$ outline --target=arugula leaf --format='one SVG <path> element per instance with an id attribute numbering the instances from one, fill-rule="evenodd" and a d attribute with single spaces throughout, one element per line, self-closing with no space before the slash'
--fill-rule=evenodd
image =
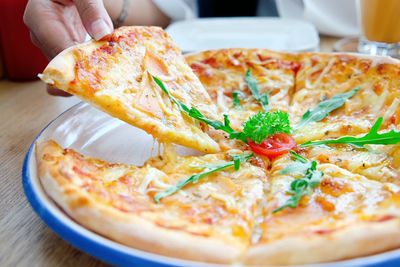
<path id="1" fill-rule="evenodd" d="M 311 168 L 311 162 L 301 163 L 303 162 L 296 162 L 294 163 L 289 165 L 282 170 L 281 169 L 280 174 L 298 173 L 303 173 L 308 170 L 307 169 Z"/>
<path id="2" fill-rule="evenodd" d="M 185 104 L 181 102 L 171 95 L 169 91 L 164 84 L 160 79 L 154 76 L 152 76 L 153 79 L 156 83 L 169 98 L 177 105 L 180 109 L 188 114 L 190 111 L 190 110 Z M 200 111 L 197 110 L 199 114 L 200 113 L 201 115 Z M 194 107 L 193 109 L 196 110 Z M 195 112 L 194 110 L 193 112 Z"/>
<path id="3" fill-rule="evenodd" d="M 309 162 L 308 159 L 305 158 L 300 155 L 294 151 L 292 150 L 289 151 L 290 154 L 293 159 L 302 163 L 306 163 Z"/>
<path id="4" fill-rule="evenodd" d="M 278 212 L 286 208 L 296 208 L 299 204 L 302 197 L 310 193 L 312 189 L 316 188 L 319 184 L 323 175 L 323 172 L 317 170 L 317 161 L 310 161 L 301 156 L 293 151 L 290 151 L 292 158 L 298 162 L 296 162 L 288 166 L 284 169 L 280 171 L 281 174 L 296 173 L 304 173 L 304 178 L 294 180 L 290 185 L 290 190 L 289 192 L 292 196 L 287 200 L 285 204 L 274 210 L 273 210 L 272 214 Z"/>
<path id="5" fill-rule="evenodd" d="M 244 96 L 243 95 L 242 92 L 238 91 L 234 91 L 232 94 L 233 102 L 234 107 L 237 107 L 241 105 L 240 102 L 240 97 Z"/>
<path id="6" fill-rule="evenodd" d="M 179 107 L 181 111 L 185 113 L 189 116 L 199 121 L 203 122 L 217 130 L 221 130 L 229 134 L 229 137 L 241 140 L 247 142 L 241 138 L 243 137 L 240 132 L 235 131 L 230 125 L 230 121 L 228 116 L 224 114 L 224 121 L 223 123 L 219 121 L 206 118 L 199 110 L 194 107 L 189 108 L 189 107 L 171 95 L 169 91 L 161 80 L 154 76 L 151 76 L 156 83 L 169 98 Z"/>
<path id="7" fill-rule="evenodd" d="M 280 174 L 299 173 L 303 173 L 307 171 L 307 169 L 311 168 L 311 162 L 305 158 L 295 152 L 291 150 L 288 152 L 291 154 L 292 160 L 293 158 L 296 162 L 292 164 L 289 165 L 282 170 L 281 169 Z"/>
<path id="8" fill-rule="evenodd" d="M 235 131 L 230 125 L 230 121 L 228 116 L 224 114 L 224 120 L 223 122 L 206 118 L 199 110 L 194 107 L 190 108 L 172 96 L 161 80 L 154 76 L 153 77 L 155 82 L 180 109 L 180 110 L 196 120 L 203 122 L 217 130 L 221 130 L 229 134 L 229 138 L 233 139 L 237 139 L 247 143 L 247 140 L 250 139 L 257 143 L 261 143 L 266 137 L 271 136 L 277 133 L 290 133 L 291 129 L 288 114 L 282 111 L 268 112 L 259 112 L 255 115 L 251 117 L 244 123 L 243 132 Z"/>
<path id="9" fill-rule="evenodd" d="M 294 128 L 295 131 L 303 127 L 311 122 L 316 122 L 321 120 L 328 116 L 330 112 L 344 105 L 347 99 L 348 99 L 355 95 L 361 88 L 359 86 L 345 93 L 338 94 L 327 100 L 320 102 L 317 106 L 310 110 L 304 113 L 301 120 Z"/>
<path id="10" fill-rule="evenodd" d="M 245 80 L 252 94 L 253 98 L 261 104 L 265 112 L 269 110 L 268 105 L 269 104 L 268 95 L 267 93 L 261 94 L 258 87 L 257 82 L 257 81 L 251 73 L 251 70 L 249 69 L 246 71 Z"/>
<path id="11" fill-rule="evenodd" d="M 302 147 L 314 146 L 318 145 L 337 144 L 349 144 L 359 148 L 365 148 L 364 145 L 370 144 L 381 145 L 385 145 L 396 144 L 400 142 L 400 131 L 391 130 L 391 131 L 379 134 L 378 131 L 382 124 L 384 118 L 379 117 L 371 128 L 370 132 L 365 135 L 361 137 L 346 136 L 335 139 L 322 140 L 318 141 L 311 141 L 301 144 Z"/>
<path id="12" fill-rule="evenodd" d="M 248 138 L 258 144 L 262 142 L 266 138 L 273 135 L 277 133 L 290 133 L 291 131 L 290 123 L 289 118 L 287 113 L 282 111 L 277 111 L 273 112 L 259 112 L 255 115 L 251 117 L 244 123 L 242 136 L 246 137 L 245 140 Z"/>
<path id="13" fill-rule="evenodd" d="M 171 195 L 182 189 L 185 186 L 190 183 L 197 183 L 201 179 L 211 174 L 219 171 L 233 166 L 236 172 L 240 167 L 240 163 L 245 162 L 253 156 L 253 153 L 247 154 L 243 153 L 238 155 L 232 155 L 233 161 L 228 162 L 220 165 L 211 167 L 207 167 L 205 171 L 192 175 L 187 178 L 180 181 L 177 184 L 170 187 L 166 190 L 162 192 L 157 193 L 154 197 L 154 202 L 159 203 L 161 199 Z"/>

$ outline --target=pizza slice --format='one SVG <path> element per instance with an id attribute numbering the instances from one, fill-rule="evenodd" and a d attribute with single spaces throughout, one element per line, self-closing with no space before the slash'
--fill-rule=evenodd
<path id="1" fill-rule="evenodd" d="M 311 140 L 331 138 L 346 135 L 356 135 L 368 132 L 375 121 L 379 116 L 384 118 L 382 129 L 394 128 L 399 122 L 399 104 L 400 94 L 398 90 L 400 82 L 397 78 L 400 69 L 397 60 L 392 59 L 350 55 L 305 54 L 300 56 L 301 67 L 296 78 L 296 89 L 291 100 L 290 112 L 293 124 L 299 123 L 306 112 L 314 109 L 321 103 L 343 94 L 349 94 L 354 88 L 358 90 L 354 95 L 346 100 L 340 107 L 333 111 L 324 119 L 317 122 L 309 123 L 297 131 L 295 137 L 297 141 L 301 143 Z"/>
<path id="2" fill-rule="evenodd" d="M 240 168 L 236 170 L 232 165 L 193 181 L 174 193 L 155 200 L 159 194 L 167 191 L 190 176 L 231 162 L 233 155 L 237 155 L 238 151 L 200 156 L 179 156 L 166 147 L 166 154 L 162 158 L 154 158 L 141 167 L 110 163 L 84 156 L 70 149 L 64 149 L 52 140 L 38 145 L 37 152 L 40 179 L 45 191 L 66 213 L 83 226 L 120 243 L 154 253 L 180 258 L 217 263 L 234 263 L 239 259 L 249 245 L 252 237 L 255 218 L 259 212 L 259 202 L 263 197 L 266 178 L 264 170 L 244 161 L 240 163 Z"/>
<path id="3" fill-rule="evenodd" d="M 186 56 L 186 60 L 207 90 L 212 99 L 216 104 L 219 114 L 224 114 L 228 115 L 232 127 L 238 131 L 242 129 L 242 124 L 250 117 L 261 111 L 288 110 L 290 97 L 294 88 L 295 82 L 295 75 L 299 67 L 295 55 L 275 52 L 263 49 L 228 49 L 214 50 L 191 54 Z M 219 143 L 222 148 L 228 149 L 232 147 L 241 148 L 241 144 L 231 140 L 227 140 L 225 135 L 218 131 L 210 130 L 208 133 Z"/>
<path id="4" fill-rule="evenodd" d="M 294 180 L 298 180 L 299 176 L 293 173 L 281 172 L 288 166 L 295 163 L 287 156 L 277 159 L 272 166 L 271 173 L 270 190 L 267 194 L 266 205 L 262 222 L 258 226 L 260 235 L 257 240 L 247 251 L 245 263 L 259 265 L 290 265 L 334 261 L 368 255 L 400 247 L 400 189 L 399 185 L 371 180 L 361 175 L 352 173 L 335 165 L 328 163 L 318 163 L 318 170 L 323 172 L 323 176 L 319 185 L 301 198 L 298 207 L 276 210 L 286 203 L 293 195 L 289 194 Z"/>
<path id="5" fill-rule="evenodd" d="M 313 160 L 319 161 L 317 162 L 334 164 L 355 174 L 359 174 L 369 179 L 385 182 L 389 182 L 400 185 L 400 145 L 371 145 L 366 149 L 360 149 L 350 145 L 337 145 L 335 146 L 317 146 L 304 149 L 303 152 L 308 159 Z"/>
<path id="6" fill-rule="evenodd" d="M 177 105 L 173 104 L 169 98 L 155 83 L 153 76 L 161 80 L 170 90 L 170 94 L 188 106 L 196 108 L 209 118 L 216 118 L 216 109 L 207 92 L 186 63 L 180 51 L 162 29 L 157 27 L 123 27 L 116 30 L 110 35 L 99 41 L 92 41 L 72 47 L 64 51 L 51 61 L 40 77 L 45 82 L 83 99 L 113 116 L 142 129 L 162 142 L 176 143 L 205 152 L 215 152 L 219 150 L 218 145 L 203 131 L 204 125 L 183 114 Z"/>

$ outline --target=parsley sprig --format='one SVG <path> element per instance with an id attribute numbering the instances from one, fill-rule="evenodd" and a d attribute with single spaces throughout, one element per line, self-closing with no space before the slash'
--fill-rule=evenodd
<path id="1" fill-rule="evenodd" d="M 293 151 L 290 151 L 291 156 L 296 162 L 288 166 L 280 172 L 281 174 L 296 173 L 300 173 L 305 176 L 303 178 L 295 179 L 290 185 L 290 189 L 289 193 L 292 195 L 282 206 L 272 211 L 275 213 L 287 208 L 296 208 L 299 204 L 302 197 L 309 194 L 312 190 L 318 186 L 320 182 L 323 175 L 323 172 L 317 170 L 317 161 L 310 161 Z"/>
<path id="2" fill-rule="evenodd" d="M 254 155 L 251 153 L 243 153 L 241 154 L 231 155 L 234 160 L 227 162 L 220 165 L 206 166 L 204 171 L 196 174 L 194 174 L 185 179 L 179 181 L 177 184 L 170 187 L 164 191 L 156 194 L 154 197 L 154 202 L 159 203 L 161 199 L 174 194 L 190 183 L 197 183 L 201 179 L 211 174 L 233 166 L 235 171 L 238 171 L 241 163 L 245 162 Z"/>
<path id="3" fill-rule="evenodd" d="M 276 111 L 274 112 L 259 112 L 255 115 L 251 117 L 244 123 L 242 135 L 243 137 L 248 138 L 258 144 L 260 143 L 268 137 L 273 135 L 277 133 L 285 133 L 290 134 L 291 130 L 289 118 L 287 113 L 282 111 Z"/>
<path id="4" fill-rule="evenodd" d="M 301 146 L 304 147 L 320 145 L 337 144 L 349 144 L 359 148 L 364 148 L 364 146 L 368 144 L 381 145 L 385 145 L 396 144 L 400 142 L 400 131 L 391 130 L 391 131 L 383 133 L 377 133 L 382 124 L 384 118 L 379 117 L 374 124 L 368 133 L 360 137 L 346 136 L 335 139 L 322 140 L 318 141 L 310 141 L 302 144 Z"/>
<path id="5" fill-rule="evenodd" d="M 179 107 L 182 112 L 195 119 L 205 123 L 217 130 L 221 130 L 228 133 L 230 139 L 237 139 L 247 143 L 248 138 L 249 139 L 257 143 L 261 143 L 264 139 L 277 133 L 290 133 L 291 131 L 288 114 L 282 111 L 268 112 L 259 112 L 247 120 L 244 124 L 243 131 L 239 132 L 233 129 L 230 125 L 230 121 L 228 116 L 224 113 L 224 121 L 212 120 L 204 116 L 199 110 L 194 107 L 190 108 L 170 94 L 170 92 L 160 79 L 154 76 L 153 77 L 154 81 L 171 100 L 173 102 Z"/>
<path id="6" fill-rule="evenodd" d="M 258 87 L 257 82 L 257 81 L 253 75 L 252 74 L 250 69 L 249 69 L 246 71 L 245 80 L 252 94 L 253 98 L 261 104 L 265 112 L 269 110 L 268 104 L 269 105 L 268 95 L 267 93 L 261 94 Z"/>
<path id="7" fill-rule="evenodd" d="M 294 130 L 298 130 L 311 122 L 316 122 L 321 120 L 328 116 L 330 112 L 344 105 L 347 99 L 348 99 L 355 95 L 362 87 L 355 87 L 355 88 L 345 93 L 335 95 L 331 98 L 321 102 L 314 108 L 304 113 L 300 121 L 294 128 Z"/>

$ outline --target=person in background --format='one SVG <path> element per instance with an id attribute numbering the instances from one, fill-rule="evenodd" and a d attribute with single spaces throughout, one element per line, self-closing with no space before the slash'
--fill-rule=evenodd
<path id="1" fill-rule="evenodd" d="M 304 19 L 312 22 L 322 34 L 340 36 L 358 35 L 356 7 L 356 0 L 339 0 L 333 1 L 317 0 L 182 0 L 53 0 L 29 0 L 24 15 L 24 21 L 30 30 L 32 42 L 41 49 L 49 60 L 65 49 L 75 44 L 80 43 L 91 38 L 98 40 L 110 33 L 115 28 L 125 25 L 153 25 L 165 27 L 171 22 L 202 17 L 258 16 L 280 16 L 286 18 Z M 54 89 L 48 89 L 50 94 L 65 95 L 62 91 Z"/>
<path id="2" fill-rule="evenodd" d="M 318 0 L 248 0 L 244 1 L 240 0 L 112 0 L 29 0 L 24 15 L 24 21 L 31 32 L 31 39 L 40 49 L 50 59 L 64 49 L 74 44 L 83 42 L 88 35 L 97 40 L 109 33 L 116 27 L 127 25 L 153 25 L 165 27 L 172 21 L 192 19 L 198 17 L 266 16 L 279 16 L 286 18 L 304 19 L 313 23 L 321 33 L 338 36 L 358 35 L 356 7 L 356 0 L 338 0 L 334 1 Z"/>
<path id="3" fill-rule="evenodd" d="M 29 0 L 24 13 L 24 22 L 30 30 L 31 39 L 34 44 L 39 47 L 47 58 L 51 59 L 63 50 L 75 44 L 81 43 L 91 38 L 98 40 L 112 32 L 114 28 L 124 25 L 155 25 L 164 27 L 169 24 L 170 18 L 161 11 L 153 1 L 149 0 L 104 0 L 66 0 Z M 49 87 L 47 89 L 49 94 L 61 96 L 69 96 L 69 94 L 55 88 Z"/>
<path id="4" fill-rule="evenodd" d="M 88 35 L 97 40 L 112 32 L 113 28 L 124 25 L 156 25 L 164 27 L 168 25 L 170 19 L 155 5 L 153 1 L 145 0 L 107 0 L 103 2 L 102 0 L 55 0 L 51 1 L 47 0 L 30 0 L 27 5 L 24 16 L 24 21 L 30 30 L 31 38 L 34 44 L 39 47 L 46 56 L 50 59 L 66 48 L 78 43 L 84 42 Z"/>
<path id="5" fill-rule="evenodd" d="M 30 0 L 27 5 L 24 16 L 24 21 L 30 30 L 32 42 L 50 59 L 66 48 L 87 39 L 88 35 L 97 40 L 110 33 L 115 28 L 125 25 L 152 25 L 165 27 L 172 21 L 192 19 L 198 16 L 205 17 L 257 16 L 257 9 L 266 11 L 261 15 L 277 16 L 274 0 L 247 0 L 245 5 L 242 0 L 158 0 L 60 0 Z M 259 7 L 260 2 L 269 2 L 268 7 L 263 6 Z"/>

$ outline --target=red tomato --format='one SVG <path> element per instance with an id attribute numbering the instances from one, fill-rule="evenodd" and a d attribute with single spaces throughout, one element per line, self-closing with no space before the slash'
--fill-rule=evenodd
<path id="1" fill-rule="evenodd" d="M 297 145 L 293 138 L 289 135 L 282 133 L 278 133 L 264 140 L 264 141 L 259 144 L 257 144 L 249 140 L 248 139 L 248 144 L 253 152 L 257 153 L 258 154 L 263 155 L 271 159 L 283 154 L 287 153 L 288 151 Z"/>

